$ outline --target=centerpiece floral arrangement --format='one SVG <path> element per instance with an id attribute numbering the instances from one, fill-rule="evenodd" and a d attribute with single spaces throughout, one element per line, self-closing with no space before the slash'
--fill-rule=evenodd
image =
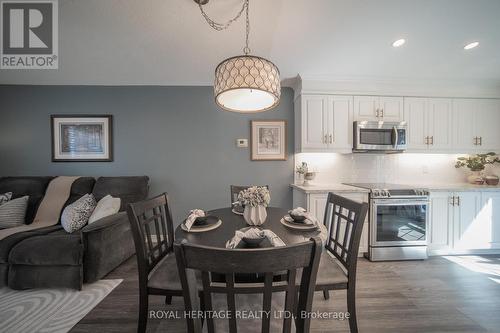
<path id="1" fill-rule="evenodd" d="M 241 191 L 238 195 L 238 202 L 244 207 L 248 206 L 253 207 L 262 206 L 267 207 L 270 202 L 270 192 L 266 187 L 252 186 L 245 190 Z"/>

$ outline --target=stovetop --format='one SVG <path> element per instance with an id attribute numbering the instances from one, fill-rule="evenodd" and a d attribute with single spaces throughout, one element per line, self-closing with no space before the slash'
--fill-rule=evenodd
<path id="1" fill-rule="evenodd" d="M 412 186 L 398 184 L 382 183 L 345 183 L 343 184 L 356 187 L 370 190 L 370 198 L 388 198 L 417 197 L 428 196 L 428 190 L 420 188 L 416 188 Z"/>

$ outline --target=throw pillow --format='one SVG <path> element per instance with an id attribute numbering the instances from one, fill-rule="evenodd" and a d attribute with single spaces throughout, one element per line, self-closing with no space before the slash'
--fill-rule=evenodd
<path id="1" fill-rule="evenodd" d="M 92 194 L 86 194 L 76 201 L 65 208 L 61 216 L 61 224 L 66 232 L 72 233 L 81 229 L 87 224 L 90 217 L 96 206 L 96 200 Z"/>
<path id="2" fill-rule="evenodd" d="M 89 219 L 88 223 L 90 224 L 98 220 L 111 215 L 118 213 L 121 205 L 121 198 L 114 198 L 110 195 L 107 195 L 98 202 L 96 207 Z"/>
<path id="3" fill-rule="evenodd" d="M 14 193 L 10 192 L 6 192 L 8 193 L 0 194 L 0 205 L 4 204 L 4 203 L 9 201 L 10 199 L 11 201 L 12 195 Z"/>
<path id="4" fill-rule="evenodd" d="M 25 196 L 20 198 L 14 199 L 6 202 L 0 206 L 0 229 L 9 228 L 24 225 L 25 223 L 25 218 L 28 202 L 29 196 Z"/>

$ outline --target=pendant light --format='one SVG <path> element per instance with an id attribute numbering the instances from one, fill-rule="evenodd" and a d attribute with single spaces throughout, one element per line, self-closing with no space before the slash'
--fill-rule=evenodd
<path id="1" fill-rule="evenodd" d="M 249 19 L 249 0 L 244 0 L 242 8 L 234 18 L 223 24 L 214 21 L 210 19 L 203 9 L 203 5 L 209 2 L 207 0 L 194 0 L 199 6 L 202 15 L 210 26 L 218 31 L 225 30 L 245 12 L 246 18 L 246 39 L 243 54 L 225 59 L 217 66 L 215 72 L 214 89 L 215 103 L 225 110 L 234 112 L 245 113 L 255 113 L 269 110 L 279 104 L 281 91 L 279 72 L 277 66 L 267 59 L 250 54 L 249 41 L 250 22 Z"/>

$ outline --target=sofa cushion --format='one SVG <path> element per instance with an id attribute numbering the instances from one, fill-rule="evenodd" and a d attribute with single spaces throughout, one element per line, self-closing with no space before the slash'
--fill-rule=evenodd
<path id="1" fill-rule="evenodd" d="M 11 250 L 9 256 L 9 264 L 14 265 L 78 265 L 82 264 L 83 252 L 83 246 L 81 240 L 81 236 L 79 233 L 71 234 L 56 232 L 43 235 L 38 235 L 27 238 L 16 244 Z"/>
<path id="2" fill-rule="evenodd" d="M 88 222 L 90 217 L 96 206 L 96 200 L 92 194 L 86 194 L 72 204 L 67 206 L 64 210 L 61 216 L 61 224 L 68 233 L 72 233 L 79 230 L 85 226 Z"/>
<path id="3" fill-rule="evenodd" d="M 49 176 L 47 177 L 4 177 L 0 179 L 0 193 L 13 192 L 12 198 L 17 198 L 25 196 L 29 196 L 28 206 L 27 208 L 25 220 L 26 224 L 31 224 L 33 220 L 39 205 L 45 193 L 47 187 L 49 183 L 54 177 Z"/>
<path id="4" fill-rule="evenodd" d="M 108 194 L 114 197 L 119 197 L 121 200 L 121 204 L 120 211 L 126 210 L 127 204 L 143 200 L 147 197 L 149 177 L 145 176 L 134 176 L 132 177 L 102 177 L 98 178 L 92 192 L 97 200 L 100 200 Z"/>
<path id="5" fill-rule="evenodd" d="M 95 178 L 91 177 L 80 177 L 73 182 L 71 189 L 70 196 L 66 202 L 64 206 L 65 207 L 73 203 L 80 198 L 86 194 L 92 193 L 93 188 L 95 184 Z"/>
<path id="6" fill-rule="evenodd" d="M 25 196 L 23 197 L 14 199 L 7 202 L 0 206 L 0 229 L 15 227 L 20 226 L 25 224 L 25 218 L 29 197 Z"/>
<path id="7" fill-rule="evenodd" d="M 35 230 L 18 233 L 9 236 L 0 241 L 0 263 L 7 263 L 10 252 L 13 247 L 18 243 L 27 238 L 38 235 L 43 235 L 51 233 L 60 230 L 63 234 L 67 234 L 66 233 L 59 224 L 55 226 L 53 226 Z"/>

